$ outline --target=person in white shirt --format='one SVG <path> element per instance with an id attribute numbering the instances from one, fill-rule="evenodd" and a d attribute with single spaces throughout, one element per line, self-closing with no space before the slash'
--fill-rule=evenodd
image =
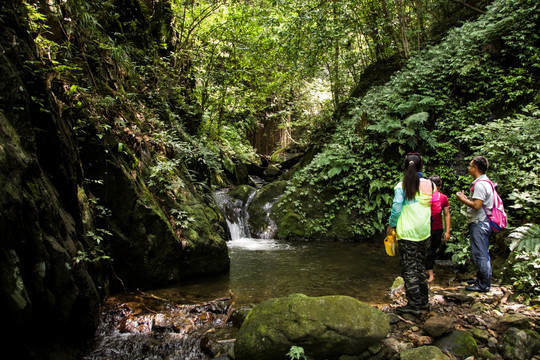
<path id="1" fill-rule="evenodd" d="M 490 184 L 489 179 L 486 174 L 489 164 L 488 160 L 482 156 L 475 156 L 468 166 L 469 174 L 473 177 L 473 181 L 470 194 L 470 199 L 462 192 L 456 193 L 458 200 L 467 205 L 467 220 L 469 228 L 469 237 L 471 249 L 471 256 L 474 264 L 477 270 L 477 278 L 470 281 L 470 285 L 465 288 L 469 291 L 486 292 L 490 291 L 492 274 L 491 263 L 489 252 L 489 238 L 492 232 L 487 214 L 490 214 L 493 207 L 493 191 Z"/>

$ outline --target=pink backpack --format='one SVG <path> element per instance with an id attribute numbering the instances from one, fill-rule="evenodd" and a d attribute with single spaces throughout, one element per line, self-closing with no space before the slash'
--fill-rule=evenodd
<path id="1" fill-rule="evenodd" d="M 499 195 L 495 189 L 495 185 L 489 180 L 478 180 L 487 182 L 491 185 L 493 192 L 493 207 L 491 210 L 491 215 L 488 214 L 484 205 L 483 207 L 484 211 L 489 220 L 491 228 L 493 232 L 498 232 L 507 227 L 507 216 L 505 212 L 502 200 Z M 471 192 L 475 191 L 474 190 L 474 183 L 471 188 Z"/>
<path id="2" fill-rule="evenodd" d="M 438 216 L 442 211 L 442 207 L 440 193 L 435 187 L 435 189 L 432 195 L 431 208 L 431 216 L 434 217 Z"/>

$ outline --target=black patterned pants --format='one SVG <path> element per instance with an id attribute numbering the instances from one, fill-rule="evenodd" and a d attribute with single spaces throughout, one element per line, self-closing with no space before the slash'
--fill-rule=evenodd
<path id="1" fill-rule="evenodd" d="M 430 243 L 430 238 L 422 241 L 413 241 L 402 239 L 398 241 L 400 256 L 400 261 L 402 269 L 402 276 L 404 280 L 407 300 L 410 307 L 417 308 L 428 304 L 428 287 L 426 269 L 426 258 Z"/>

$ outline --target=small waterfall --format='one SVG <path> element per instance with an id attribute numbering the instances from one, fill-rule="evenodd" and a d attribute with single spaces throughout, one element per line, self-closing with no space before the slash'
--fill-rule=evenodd
<path id="1" fill-rule="evenodd" d="M 234 199 L 228 194 L 228 190 L 220 190 L 214 194 L 214 198 L 217 204 L 225 218 L 228 227 L 231 240 L 236 240 L 244 238 L 250 238 L 250 234 L 247 220 L 249 216 L 247 211 L 248 207 L 256 193 L 256 191 L 252 192 L 245 203 L 240 199 Z"/>
<path id="2" fill-rule="evenodd" d="M 277 197 L 263 206 L 263 210 L 264 210 L 266 214 L 265 217 L 265 221 L 267 225 L 265 229 L 259 236 L 263 239 L 272 239 L 277 230 L 277 226 L 270 216 L 270 212 L 274 204 L 278 199 L 279 201 L 279 197 Z"/>
<path id="3" fill-rule="evenodd" d="M 276 227 L 273 221 L 269 218 L 269 213 L 273 203 L 269 203 L 264 206 L 264 209 L 267 213 L 266 220 L 268 224 L 267 230 L 260 234 L 260 238 L 252 238 L 248 224 L 249 214 L 248 209 L 253 200 L 256 195 L 258 190 L 251 192 L 245 202 L 240 199 L 236 199 L 228 194 L 228 189 L 215 192 L 213 197 L 226 220 L 230 237 L 228 244 L 229 248 L 241 248 L 251 250 L 268 250 L 280 248 L 287 248 L 288 245 L 278 243 L 272 237 L 275 232 Z"/>

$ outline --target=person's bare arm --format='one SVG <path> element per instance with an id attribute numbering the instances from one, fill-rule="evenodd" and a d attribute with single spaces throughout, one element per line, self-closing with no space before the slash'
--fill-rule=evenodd
<path id="1" fill-rule="evenodd" d="M 464 192 L 457 192 L 456 195 L 459 201 L 460 201 L 469 207 L 474 209 L 475 210 L 479 210 L 481 209 L 483 205 L 483 201 L 479 199 L 471 199 L 473 200 L 468 199 Z"/>
<path id="2" fill-rule="evenodd" d="M 444 213 L 445 226 L 444 241 L 447 242 L 448 242 L 450 238 L 450 234 L 451 220 L 449 207 L 447 207 L 443 209 Z"/>

